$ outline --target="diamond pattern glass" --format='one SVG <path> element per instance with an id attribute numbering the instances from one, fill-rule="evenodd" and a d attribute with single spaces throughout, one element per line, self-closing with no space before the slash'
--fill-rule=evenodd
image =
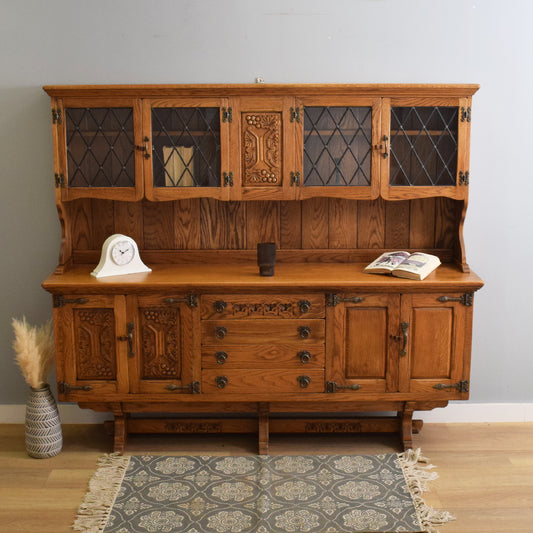
<path id="1" fill-rule="evenodd" d="M 392 107 L 391 112 L 390 164 L 390 186 L 456 186 L 458 144 L 458 107 Z"/>
<path id="2" fill-rule="evenodd" d="M 65 113 L 66 122 L 68 187 L 135 187 L 135 179 L 133 116 L 133 108 L 66 108 Z"/>
<path id="3" fill-rule="evenodd" d="M 152 108 L 152 135 L 153 177 L 155 187 L 220 187 L 221 154 L 220 145 L 220 113 L 219 108 Z"/>
<path id="4" fill-rule="evenodd" d="M 369 186 L 371 181 L 371 149 L 372 107 L 306 107 L 304 111 L 304 186 Z"/>

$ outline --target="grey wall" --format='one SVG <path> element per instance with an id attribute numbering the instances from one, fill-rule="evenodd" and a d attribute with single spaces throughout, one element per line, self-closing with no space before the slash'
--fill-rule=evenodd
<path id="1" fill-rule="evenodd" d="M 359 82 L 480 83 L 482 88 L 474 98 L 473 111 L 470 204 L 465 232 L 468 262 L 487 284 L 476 297 L 471 397 L 474 402 L 532 402 L 533 355 L 530 342 L 533 248 L 531 241 L 533 178 L 530 165 L 533 79 L 531 60 L 533 51 L 533 3 L 527 0 L 504 2 L 497 0 L 134 0 L 0 0 L 0 404 L 25 404 L 26 388 L 13 362 L 11 317 L 25 315 L 31 323 L 44 322 L 51 314 L 51 300 L 39 284 L 56 266 L 60 230 L 54 203 L 51 126 L 48 96 L 40 88 L 46 84 L 163 83 L 248 83 L 261 74 L 267 82 Z"/>

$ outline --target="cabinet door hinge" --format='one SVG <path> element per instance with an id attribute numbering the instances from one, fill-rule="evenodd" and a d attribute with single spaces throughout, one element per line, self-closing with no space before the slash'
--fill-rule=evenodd
<path id="1" fill-rule="evenodd" d="M 300 181 L 301 175 L 299 171 L 297 172 L 292 172 L 291 170 L 290 175 L 290 185 L 293 186 L 298 186 L 300 185 Z"/>
<path id="2" fill-rule="evenodd" d="M 232 109 L 230 106 L 229 108 L 223 107 L 222 110 L 222 122 L 227 122 L 232 123 L 233 119 L 232 114 Z"/>
<path id="3" fill-rule="evenodd" d="M 463 172 L 464 171 L 460 171 L 459 174 L 459 185 L 469 185 L 469 171 Z"/>
<path id="4" fill-rule="evenodd" d="M 200 392 L 200 383 L 196 381 L 183 386 L 179 386 L 174 384 L 170 384 L 166 386 L 165 385 L 165 389 L 170 391 L 173 392 L 175 391 L 182 390 L 186 391 L 192 394 L 199 394 Z"/>
<path id="5" fill-rule="evenodd" d="M 52 120 L 53 124 L 62 124 L 62 111 L 59 109 L 52 109 Z"/>
<path id="6" fill-rule="evenodd" d="M 462 107 L 461 110 L 461 122 L 471 122 L 471 107 L 466 107 L 468 108 Z"/>
<path id="7" fill-rule="evenodd" d="M 299 123 L 301 122 L 300 108 L 299 107 L 293 108 L 295 107 L 291 107 L 290 110 L 290 122 L 295 122 L 295 121 Z"/>
<path id="8" fill-rule="evenodd" d="M 194 294 L 191 294 L 183 298 L 174 298 L 170 297 L 163 299 L 163 303 L 170 305 L 173 305 L 183 303 L 187 304 L 191 308 L 196 308 L 198 305 L 198 296 Z"/>
<path id="9" fill-rule="evenodd" d="M 473 304 L 473 294 L 471 293 L 465 293 L 459 297 L 454 297 L 442 296 L 436 299 L 438 300 L 438 301 L 443 303 L 450 302 L 458 302 L 465 306 L 471 307 Z"/>
<path id="10" fill-rule="evenodd" d="M 57 174 L 57 172 L 54 176 L 56 189 L 57 188 L 61 187 L 65 187 L 65 179 L 64 174 Z"/>
<path id="11" fill-rule="evenodd" d="M 89 385 L 81 386 L 72 386 L 69 384 L 65 382 L 60 381 L 57 385 L 58 385 L 58 392 L 62 394 L 67 394 L 71 391 L 75 390 L 86 391 L 90 391 L 94 388 L 93 387 Z"/>
<path id="12" fill-rule="evenodd" d="M 54 296 L 53 294 L 53 307 L 56 308 L 62 307 L 67 304 L 78 304 L 80 305 L 88 303 L 88 298 L 65 299 L 63 295 L 59 294 L 55 294 Z"/>
<path id="13" fill-rule="evenodd" d="M 444 384 L 440 383 L 433 386 L 433 388 L 439 390 L 452 389 L 456 389 L 460 392 L 462 393 L 469 392 L 469 382 L 468 380 L 465 380 L 461 381 L 457 382 L 459 383 L 451 384 Z"/>
<path id="14" fill-rule="evenodd" d="M 233 172 L 229 172 L 229 173 L 224 172 L 223 175 L 223 179 L 224 185 L 225 187 L 230 186 L 228 187 L 233 187 L 234 182 L 233 181 Z"/>
<path id="15" fill-rule="evenodd" d="M 326 392 L 329 393 L 334 393 L 338 391 L 339 390 L 351 390 L 355 391 L 361 389 L 362 387 L 363 386 L 357 384 L 349 385 L 339 385 L 335 382 L 329 381 L 326 384 Z"/>
<path id="16" fill-rule="evenodd" d="M 360 303 L 364 301 L 364 298 L 357 296 L 349 298 L 342 298 L 335 294 L 326 294 L 326 302 L 329 307 L 334 307 L 340 303 Z"/>

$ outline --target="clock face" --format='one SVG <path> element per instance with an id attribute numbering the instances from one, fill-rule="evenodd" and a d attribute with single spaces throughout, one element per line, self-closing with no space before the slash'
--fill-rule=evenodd
<path id="1" fill-rule="evenodd" d="M 111 257 L 114 263 L 120 266 L 128 265 L 134 258 L 135 252 L 133 244 L 130 241 L 124 240 L 123 241 L 119 241 L 115 244 L 113 246 L 111 250 Z"/>

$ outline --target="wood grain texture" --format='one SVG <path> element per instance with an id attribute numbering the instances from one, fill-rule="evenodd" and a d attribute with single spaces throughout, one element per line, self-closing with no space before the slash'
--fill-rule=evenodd
<path id="1" fill-rule="evenodd" d="M 410 247 L 415 249 L 422 248 L 433 248 L 435 241 L 435 198 L 428 198 L 426 199 L 419 199 L 411 200 L 410 221 Z"/>
<path id="2" fill-rule="evenodd" d="M 116 201 L 114 204 L 114 233 L 120 233 L 128 236 L 134 239 L 139 246 L 143 245 L 144 241 L 143 236 L 143 206 L 141 202 L 128 202 Z"/>
<path id="3" fill-rule="evenodd" d="M 144 203 L 143 218 L 144 249 L 170 249 L 174 248 L 174 210 L 172 202 L 159 202 L 157 203 L 149 202 Z"/>
<path id="4" fill-rule="evenodd" d="M 280 225 L 279 202 L 259 201 L 250 201 L 246 203 L 246 247 L 255 251 L 258 243 L 269 242 L 274 242 L 279 249 L 280 235 Z"/>
<path id="5" fill-rule="evenodd" d="M 177 249 L 187 249 L 192 250 L 201 248 L 200 227 L 200 218 L 201 212 L 199 199 L 188 199 L 174 202 L 174 233 L 175 245 Z"/>
<path id="6" fill-rule="evenodd" d="M 337 199 L 335 198 L 328 201 L 329 207 L 329 248 L 340 248 L 344 249 L 357 248 L 357 202 L 352 200 Z"/>
<path id="7" fill-rule="evenodd" d="M 409 233 L 410 225 L 409 221 L 410 205 L 409 201 L 386 202 L 386 218 L 385 241 L 385 248 L 403 250 L 409 247 Z"/>
<path id="8" fill-rule="evenodd" d="M 329 216 L 328 201 L 320 198 L 311 198 L 302 202 L 302 248 L 311 249 L 315 249 L 328 248 L 329 238 L 329 228 L 328 224 Z"/>
<path id="9" fill-rule="evenodd" d="M 383 200 L 379 199 L 371 201 L 360 201 L 358 208 L 358 248 L 384 248 L 385 238 L 385 204 Z"/>
<path id="10" fill-rule="evenodd" d="M 302 247 L 302 206 L 301 202 L 293 201 L 282 201 L 279 208 L 280 216 L 280 248 L 285 249 L 298 249 Z"/>

